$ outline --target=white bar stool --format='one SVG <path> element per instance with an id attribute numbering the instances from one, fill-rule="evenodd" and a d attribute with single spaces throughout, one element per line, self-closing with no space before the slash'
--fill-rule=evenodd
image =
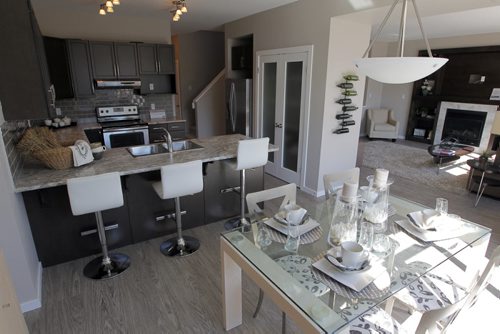
<path id="1" fill-rule="evenodd" d="M 249 223 L 245 217 L 245 203 L 246 191 L 245 187 L 246 179 L 245 173 L 246 169 L 255 168 L 266 165 L 268 158 L 269 137 L 263 138 L 242 140 L 238 142 L 237 156 L 236 160 L 228 160 L 227 163 L 229 163 L 233 169 L 240 171 L 240 185 L 239 190 L 240 198 L 240 217 L 231 219 L 225 223 L 225 229 L 229 230 L 243 226 L 248 226 Z M 238 189 L 232 189 L 237 191 Z"/>
<path id="2" fill-rule="evenodd" d="M 153 188 L 161 199 L 175 199 L 175 214 L 177 229 L 177 237 L 175 237 L 163 242 L 160 246 L 160 251 L 167 256 L 186 256 L 191 254 L 200 248 L 200 242 L 196 238 L 187 236 L 183 237 L 182 232 L 180 197 L 197 193 L 203 191 L 203 183 L 202 164 L 201 160 L 196 160 L 191 162 L 168 165 L 161 167 L 161 182 L 156 182 L 152 184 Z"/>
<path id="3" fill-rule="evenodd" d="M 130 260 L 127 255 L 119 253 L 108 253 L 105 231 L 101 211 L 123 206 L 123 198 L 122 187 L 119 173 L 109 173 L 99 175 L 68 179 L 67 182 L 67 188 L 73 215 L 81 215 L 91 213 L 95 213 L 98 233 L 102 250 L 102 256 L 96 258 L 87 264 L 84 268 L 84 275 L 89 278 L 97 280 L 111 278 L 120 274 L 130 266 Z"/>

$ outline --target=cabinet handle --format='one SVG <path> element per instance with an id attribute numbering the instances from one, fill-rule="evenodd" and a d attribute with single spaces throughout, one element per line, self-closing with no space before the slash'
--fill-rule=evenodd
<path id="1" fill-rule="evenodd" d="M 97 233 L 97 229 L 90 229 L 92 230 L 87 230 L 80 233 L 82 237 L 90 235 L 95 234 Z M 104 230 L 107 231 L 111 230 L 118 229 L 119 225 L 120 224 L 112 224 L 114 225 L 109 225 L 104 227 Z"/>
<path id="2" fill-rule="evenodd" d="M 160 222 L 169 219 L 174 219 L 176 218 L 176 214 L 174 213 L 169 213 L 169 214 L 158 216 L 155 218 L 156 222 Z M 185 211 L 181 211 L 181 216 L 187 214 L 187 211 L 183 210 Z"/>
<path id="3" fill-rule="evenodd" d="M 115 63 L 115 68 L 116 76 L 119 77 L 120 77 L 120 73 L 118 63 Z"/>

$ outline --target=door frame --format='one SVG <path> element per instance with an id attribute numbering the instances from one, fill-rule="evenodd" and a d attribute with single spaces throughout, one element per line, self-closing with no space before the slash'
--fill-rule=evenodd
<path id="1" fill-rule="evenodd" d="M 260 62 L 262 56 L 267 56 L 300 53 L 306 53 L 307 58 L 306 63 L 305 78 L 304 101 L 304 110 L 300 117 L 301 126 L 300 127 L 300 150 L 298 174 L 300 175 L 300 183 L 298 184 L 299 188 L 305 187 L 305 181 L 307 166 L 307 153 L 309 128 L 312 75 L 313 57 L 314 45 L 304 45 L 306 46 L 301 46 L 268 50 L 256 51 L 256 80 L 254 81 L 255 95 L 255 105 L 254 129 L 256 129 L 256 137 L 262 137 L 263 133 L 263 117 L 260 110 L 261 97 L 260 84 L 261 79 Z"/>

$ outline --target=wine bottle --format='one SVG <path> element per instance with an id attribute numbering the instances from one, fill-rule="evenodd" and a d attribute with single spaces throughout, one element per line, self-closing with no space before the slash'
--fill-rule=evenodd
<path id="1" fill-rule="evenodd" d="M 339 129 L 338 129 L 334 131 L 332 131 L 336 134 L 338 134 L 349 133 L 349 129 L 347 128 L 341 128 Z"/>
<path id="2" fill-rule="evenodd" d="M 353 120 L 346 120 L 342 122 L 341 125 L 344 126 L 350 126 L 355 125 L 355 121 Z"/>
<path id="3" fill-rule="evenodd" d="M 353 88 L 353 83 L 345 82 L 346 83 L 341 83 L 336 86 L 343 89 L 349 89 Z"/>
<path id="4" fill-rule="evenodd" d="M 351 102 L 353 101 L 349 98 L 342 98 L 344 99 L 340 99 L 336 101 L 336 103 L 345 105 L 353 103 Z"/>
<path id="5" fill-rule="evenodd" d="M 358 109 L 358 107 L 354 106 L 350 106 L 344 105 L 342 108 L 342 110 L 343 112 L 354 111 Z"/>
<path id="6" fill-rule="evenodd" d="M 352 81 L 358 81 L 359 79 L 360 78 L 356 75 L 352 75 L 353 74 L 349 75 L 345 75 L 344 78 L 345 80 Z"/>
<path id="7" fill-rule="evenodd" d="M 357 91 L 353 90 L 346 90 L 342 92 L 342 95 L 347 96 L 355 96 L 357 95 Z"/>
<path id="8" fill-rule="evenodd" d="M 342 114 L 338 114 L 336 115 L 336 119 L 339 120 L 347 119 L 353 116 L 350 114 L 344 113 Z"/>

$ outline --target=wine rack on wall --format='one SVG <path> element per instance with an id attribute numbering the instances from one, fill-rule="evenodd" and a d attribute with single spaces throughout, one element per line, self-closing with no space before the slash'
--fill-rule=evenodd
<path id="1" fill-rule="evenodd" d="M 336 86 L 342 89 L 341 94 L 343 97 L 337 100 L 336 103 L 342 105 L 342 112 L 337 114 L 336 118 L 339 122 L 339 127 L 332 132 L 336 134 L 340 134 L 349 133 L 349 126 L 355 125 L 355 122 L 352 118 L 352 112 L 358 109 L 358 107 L 352 104 L 352 100 L 351 97 L 357 95 L 357 91 L 354 90 L 354 86 L 353 82 L 360 80 L 357 75 L 346 75 L 343 77 L 344 81 Z"/>

